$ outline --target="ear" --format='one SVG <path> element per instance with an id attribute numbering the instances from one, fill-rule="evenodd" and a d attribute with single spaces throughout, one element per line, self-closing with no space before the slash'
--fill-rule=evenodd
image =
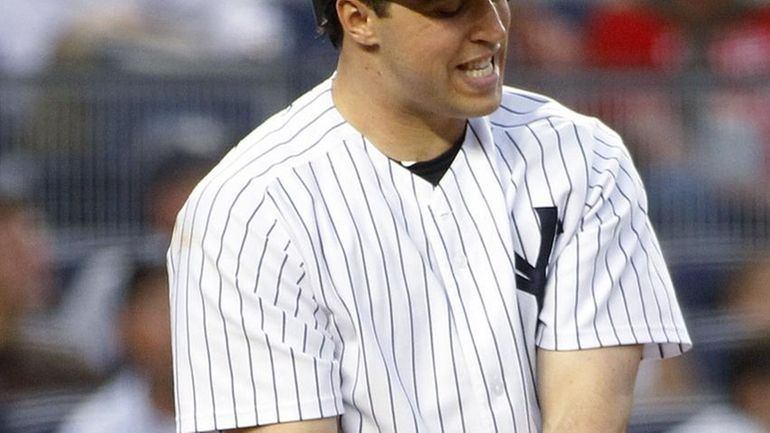
<path id="1" fill-rule="evenodd" d="M 336 7 L 340 23 L 345 33 L 345 37 L 351 40 L 355 43 L 368 47 L 372 47 L 378 44 L 379 40 L 375 31 L 374 21 L 378 18 L 374 10 L 362 0 L 337 0 Z"/>

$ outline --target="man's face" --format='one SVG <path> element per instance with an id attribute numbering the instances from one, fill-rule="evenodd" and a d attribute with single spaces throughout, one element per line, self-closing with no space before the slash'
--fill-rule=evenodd
<path id="1" fill-rule="evenodd" d="M 508 0 L 395 0 L 390 2 L 384 15 L 376 19 L 376 29 L 379 39 L 377 64 L 381 78 L 380 84 L 396 108 L 417 114 L 456 118 L 476 117 L 491 113 L 498 107 L 501 97 L 510 15 Z"/>

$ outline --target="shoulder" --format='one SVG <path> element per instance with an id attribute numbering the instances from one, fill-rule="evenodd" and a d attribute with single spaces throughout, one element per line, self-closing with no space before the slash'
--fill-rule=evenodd
<path id="1" fill-rule="evenodd" d="M 330 82 L 326 81 L 300 97 L 287 107 L 264 122 L 241 141 L 201 180 L 188 199 L 183 211 L 193 215 L 203 212 L 215 215 L 245 206 L 251 208 L 263 198 L 269 187 L 295 168 L 322 157 L 343 141 L 342 135 L 348 133 L 347 124 L 336 109 L 332 100 Z"/>
<path id="2" fill-rule="evenodd" d="M 548 96 L 525 90 L 506 86 L 503 91 L 503 95 L 500 107 L 489 116 L 489 121 L 494 133 L 499 134 L 506 134 L 513 139 L 521 136 L 524 140 L 534 136 L 543 145 L 573 143 L 589 153 L 599 141 L 615 147 L 623 148 L 622 140 L 617 133 L 597 118 L 579 113 L 567 107 L 558 101 Z"/>
<path id="3" fill-rule="evenodd" d="M 559 123 L 571 123 L 581 128 L 592 130 L 609 129 L 596 118 L 579 113 L 567 107 L 555 99 L 541 94 L 513 87 L 505 86 L 503 90 L 503 94 L 500 107 L 490 115 L 490 120 L 493 126 L 500 128 L 520 128 L 544 123 L 549 120 Z"/>
<path id="4" fill-rule="evenodd" d="M 501 107 L 489 117 L 493 141 L 498 153 L 510 172 L 522 177 L 521 181 L 527 184 L 533 193 L 547 202 L 561 203 L 576 195 L 581 197 L 580 202 L 596 202 L 603 189 L 590 189 L 590 185 L 602 185 L 608 188 L 620 175 L 631 178 L 635 190 L 640 190 L 640 186 L 632 159 L 620 136 L 597 118 L 581 114 L 548 97 L 519 89 L 506 87 Z"/>

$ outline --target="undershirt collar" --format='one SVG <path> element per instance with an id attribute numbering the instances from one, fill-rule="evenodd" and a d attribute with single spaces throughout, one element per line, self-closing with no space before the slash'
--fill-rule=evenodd
<path id="1" fill-rule="evenodd" d="M 451 148 L 435 158 L 426 161 L 412 162 L 408 162 L 400 161 L 399 163 L 416 175 L 430 182 L 433 186 L 437 186 L 441 179 L 449 168 L 459 152 L 465 138 L 465 133 L 454 144 Z"/>

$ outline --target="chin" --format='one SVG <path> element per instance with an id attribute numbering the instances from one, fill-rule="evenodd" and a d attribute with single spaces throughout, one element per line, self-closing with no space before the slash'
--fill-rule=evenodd
<path id="1" fill-rule="evenodd" d="M 486 98 L 480 100 L 466 106 L 465 113 L 466 117 L 482 117 L 491 114 L 499 108 L 502 99 L 500 93 L 494 97 Z"/>

